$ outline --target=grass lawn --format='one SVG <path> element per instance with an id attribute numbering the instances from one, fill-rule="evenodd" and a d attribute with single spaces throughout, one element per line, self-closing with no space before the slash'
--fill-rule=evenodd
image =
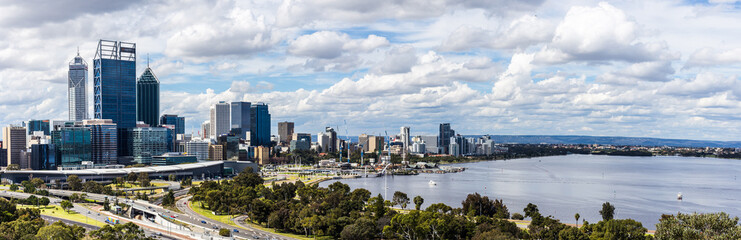
<path id="1" fill-rule="evenodd" d="M 205 209 L 201 207 L 200 202 L 192 202 L 190 205 L 191 209 L 192 209 L 197 213 L 208 218 L 219 222 L 224 223 L 237 228 L 241 228 L 235 223 L 231 219 L 239 215 L 215 215 L 209 210 Z M 293 234 L 276 232 L 274 229 L 266 228 L 262 227 L 258 225 L 247 222 L 251 226 L 258 229 L 269 232 L 292 238 L 303 239 L 307 240 L 311 240 L 314 238 L 307 238 L 301 235 L 297 235 Z"/>
<path id="2" fill-rule="evenodd" d="M 52 205 L 47 206 L 41 206 L 40 209 L 42 215 L 45 215 L 60 218 L 78 222 L 85 223 L 99 227 L 103 227 L 105 224 L 97 221 L 92 218 L 88 218 L 83 214 L 78 213 L 73 211 L 67 212 L 63 210 L 60 206 Z M 26 205 L 17 205 L 18 208 L 37 208 L 36 206 Z M 94 215 L 95 213 L 90 212 Z"/>
<path id="3" fill-rule="evenodd" d="M 190 205 L 191 209 L 192 209 L 197 213 L 210 219 L 223 223 L 236 227 L 239 227 L 230 219 L 235 216 L 233 215 L 215 215 L 209 210 L 202 208 L 200 202 L 192 202 Z"/>

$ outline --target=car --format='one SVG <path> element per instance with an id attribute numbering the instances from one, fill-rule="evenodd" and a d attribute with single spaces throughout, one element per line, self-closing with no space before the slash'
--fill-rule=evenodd
<path id="1" fill-rule="evenodd" d="M 177 217 L 173 215 L 169 216 L 172 218 L 176 218 Z"/>
<path id="2" fill-rule="evenodd" d="M 218 229 L 219 228 L 215 225 L 211 227 L 214 229 Z"/>
<path id="3" fill-rule="evenodd" d="M 208 223 L 204 220 L 201 220 L 202 225 L 203 224 L 204 224 Z"/>
<path id="4" fill-rule="evenodd" d="M 239 233 L 239 230 L 237 229 L 233 229 L 234 234 L 235 233 Z"/>
<path id="5" fill-rule="evenodd" d="M 256 235 L 254 235 L 253 238 L 256 239 L 260 239 L 260 237 Z"/>

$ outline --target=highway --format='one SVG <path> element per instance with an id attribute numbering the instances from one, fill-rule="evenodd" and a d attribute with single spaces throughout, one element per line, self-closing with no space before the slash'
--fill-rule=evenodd
<path id="1" fill-rule="evenodd" d="M 216 227 L 216 229 L 221 228 L 231 229 L 232 234 L 235 227 L 227 224 L 216 221 L 201 215 L 195 212 L 188 206 L 191 196 L 187 196 L 177 201 L 176 205 L 179 210 L 188 216 L 180 219 L 181 220 L 187 220 L 189 223 L 212 228 Z M 284 236 L 261 230 L 250 227 L 247 225 L 236 223 L 242 227 L 237 230 L 241 231 L 234 236 L 238 238 L 251 239 L 271 239 L 284 240 L 293 239 Z M 205 224 L 201 221 L 207 222 Z"/>
<path id="2" fill-rule="evenodd" d="M 85 215 L 90 221 L 98 221 L 104 224 L 107 216 L 103 215 L 96 211 L 87 208 L 77 203 L 73 203 L 73 207 L 71 210 Z M 100 228 L 87 223 L 74 221 L 66 219 L 62 219 L 54 217 L 42 215 L 42 218 L 46 220 L 51 222 L 58 221 L 62 221 L 67 224 L 73 224 L 81 226 L 89 230 L 96 230 Z M 0 194 L 0 196 L 10 198 L 23 199 L 27 198 L 32 195 L 35 195 L 37 197 L 46 197 L 44 196 L 26 193 L 13 192 L 8 190 L 3 190 Z M 155 236 L 159 238 L 166 239 L 179 239 L 181 238 L 167 236 L 164 234 L 160 235 L 159 232 L 146 227 L 142 228 L 147 236 Z M 58 205 L 63 200 L 55 197 L 45 196 L 50 199 L 50 205 Z"/>

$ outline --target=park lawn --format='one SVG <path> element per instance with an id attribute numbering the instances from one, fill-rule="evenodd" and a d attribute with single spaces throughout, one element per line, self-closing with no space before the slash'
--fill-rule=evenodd
<path id="1" fill-rule="evenodd" d="M 190 202 L 189 206 L 190 206 L 192 210 L 201 215 L 213 220 L 230 225 L 230 226 L 239 227 L 230 219 L 235 215 L 217 215 L 213 214 L 213 212 L 207 209 L 201 207 L 201 203 L 199 202 Z"/>
<path id="2" fill-rule="evenodd" d="M 101 227 L 105 226 L 105 223 L 99 222 L 92 218 L 88 218 L 83 214 L 78 213 L 73 211 L 67 212 L 63 210 L 60 206 L 54 205 L 49 205 L 47 206 L 41 206 L 40 209 L 42 215 L 45 215 L 60 218 L 82 223 L 86 223 L 90 225 Z M 28 205 L 17 205 L 18 208 L 37 208 L 36 206 Z"/>

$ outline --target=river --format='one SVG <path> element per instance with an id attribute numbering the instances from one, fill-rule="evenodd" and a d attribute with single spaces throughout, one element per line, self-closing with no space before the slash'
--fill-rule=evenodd
<path id="1" fill-rule="evenodd" d="M 424 198 L 423 208 L 433 203 L 444 203 L 453 207 L 460 207 L 467 194 L 477 192 L 483 195 L 503 200 L 511 213 L 520 212 L 529 203 L 537 204 L 542 215 L 551 215 L 565 223 L 575 223 L 574 214 L 578 213 L 591 224 L 601 220 L 599 213 L 602 203 L 608 201 L 616 207 L 615 218 L 631 218 L 643 223 L 644 227 L 653 230 L 662 214 L 723 211 L 733 216 L 741 216 L 741 185 L 737 178 L 741 176 L 741 160 L 683 157 L 634 157 L 591 155 L 567 155 L 536 158 L 477 162 L 451 165 L 468 168 L 464 172 L 444 174 L 422 174 L 415 176 L 393 176 L 339 180 L 354 188 L 366 188 L 375 196 L 380 193 L 389 200 L 395 191 L 406 192 L 410 199 L 418 195 Z M 320 186 L 325 187 L 337 180 L 321 182 Z M 683 201 L 676 200 L 679 192 L 683 193 Z M 430 180 L 436 181 L 437 185 L 429 185 Z"/>

